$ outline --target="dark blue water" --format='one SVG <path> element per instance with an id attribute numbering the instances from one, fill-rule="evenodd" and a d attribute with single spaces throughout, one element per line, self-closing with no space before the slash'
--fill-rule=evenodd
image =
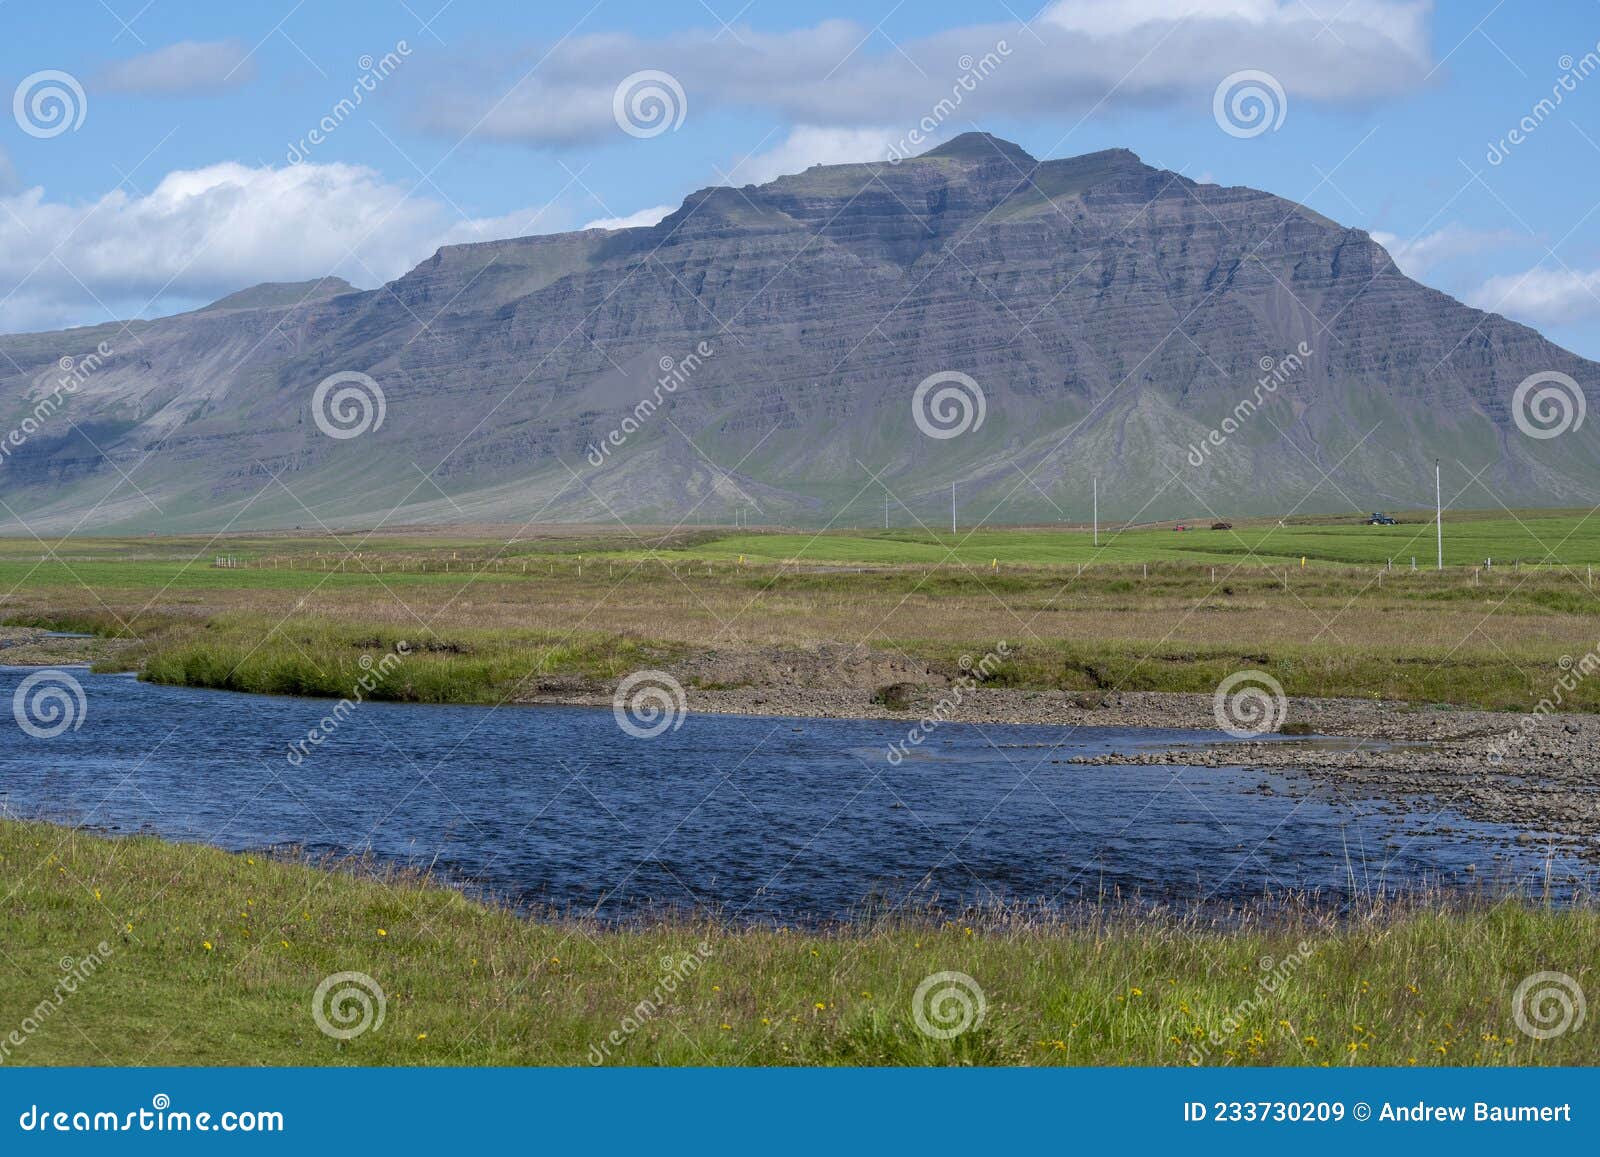
<path id="1" fill-rule="evenodd" d="M 1373 800 L 1342 800 L 1301 773 L 1189 767 L 1082 767 L 1064 762 L 1073 755 L 1218 739 L 1217 733 L 945 725 L 898 768 L 883 758 L 888 743 L 906 734 L 902 723 L 690 715 L 677 730 L 646 740 L 624 734 L 608 709 L 362 705 L 297 768 L 284 755 L 332 706 L 331 701 L 259 697 L 155 686 L 76 670 L 87 704 L 80 728 L 35 739 L 0 714 L 0 806 L 8 813 L 245 849 L 296 846 L 312 852 L 364 852 L 411 865 L 427 865 L 516 901 L 621 918 L 661 904 L 711 909 L 738 920 L 824 920 L 859 913 L 862 903 L 958 906 L 1016 901 L 1061 905 L 1113 894 L 1155 902 L 1225 904 L 1289 889 L 1313 889 L 1329 897 L 1419 884 L 1543 888 L 1548 872 L 1560 883 L 1588 869 L 1515 841 L 1516 830 L 1473 822 L 1419 800 L 1411 810 Z M 25 670 L 0 668 L 0 705 L 8 709 Z"/>

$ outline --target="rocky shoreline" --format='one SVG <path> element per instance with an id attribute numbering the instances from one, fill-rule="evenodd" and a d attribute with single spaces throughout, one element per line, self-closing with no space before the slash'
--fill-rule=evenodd
<path id="1" fill-rule="evenodd" d="M 0 626 L 0 666 L 67 666 L 92 664 L 110 655 L 114 651 L 113 641 L 96 637 L 64 634 L 28 627 Z M 117 641 L 124 647 L 128 641 Z"/>

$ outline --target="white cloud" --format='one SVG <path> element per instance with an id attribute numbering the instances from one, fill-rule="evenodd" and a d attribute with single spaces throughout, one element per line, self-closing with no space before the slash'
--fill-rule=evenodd
<path id="1" fill-rule="evenodd" d="M 1425 2 L 1398 3 L 1379 0 L 1357 0 L 1324 4 L 1325 14 L 1301 0 L 1061 0 L 1043 13 L 1043 22 L 1099 39 L 1116 38 L 1138 30 L 1150 31 L 1157 26 L 1229 24 L 1253 30 L 1271 30 L 1287 37 L 1338 38 L 1353 33 L 1388 41 L 1421 61 L 1428 56 L 1428 18 L 1432 4 Z"/>
<path id="2" fill-rule="evenodd" d="M 225 163 L 167 175 L 148 195 L 130 196 L 120 188 L 87 205 L 52 202 L 39 187 L 0 197 L 0 332 L 17 332 L 162 313 L 192 307 L 261 281 L 300 281 L 332 274 L 369 288 L 404 273 L 443 244 L 488 240 L 571 227 L 558 211 L 523 212 L 490 219 L 465 220 L 440 202 L 416 195 L 361 165 L 307 163 L 282 169 Z"/>
<path id="3" fill-rule="evenodd" d="M 244 44 L 236 39 L 210 42 L 183 41 L 110 65 L 97 76 L 97 86 L 114 91 L 167 95 L 221 90 L 244 83 L 254 77 L 254 65 Z"/>
<path id="4" fill-rule="evenodd" d="M 596 219 L 581 226 L 583 230 L 594 229 L 617 230 L 653 226 L 677 209 L 677 205 L 659 205 L 640 210 L 630 215 Z"/>
<path id="5" fill-rule="evenodd" d="M 534 47 L 504 64 L 508 89 L 484 82 L 481 66 L 430 84 L 421 122 L 434 131 L 551 145 L 625 138 L 614 121 L 612 99 L 621 79 L 647 68 L 670 73 L 683 88 L 689 121 L 721 107 L 772 109 L 789 124 L 835 128 L 896 125 L 896 139 L 945 100 L 960 105 L 949 127 L 961 129 L 982 118 L 1051 116 L 1125 104 L 1180 103 L 1207 110 L 1218 80 L 1243 68 L 1265 69 L 1277 75 L 1292 100 L 1363 103 L 1418 87 L 1431 71 L 1429 3 L 1394 0 L 1353 0 L 1321 19 L 1304 0 L 1189 0 L 1176 6 L 1188 19 L 1174 19 L 1174 5 L 1147 0 L 1093 0 L 1053 5 L 1027 30 L 1016 22 L 958 27 L 888 47 L 867 27 L 841 19 L 771 34 L 741 25 L 735 35 L 706 29 L 647 41 L 624 33 L 574 37 L 551 47 Z M 970 64 L 989 55 L 997 64 L 969 88 L 958 87 Z"/>
<path id="6" fill-rule="evenodd" d="M 886 160 L 898 136 L 894 130 L 883 128 L 825 128 L 813 126 L 797 126 L 781 144 L 770 150 L 741 160 L 727 175 L 727 183 L 733 185 L 765 183 L 781 175 L 799 173 L 816 164 L 832 165 Z"/>
<path id="7" fill-rule="evenodd" d="M 1498 312 L 1533 325 L 1553 325 L 1600 319 L 1600 270 L 1576 271 L 1566 269 L 1534 268 L 1523 273 L 1497 276 L 1489 279 L 1470 298 L 1470 303 L 1482 309 Z"/>
<path id="8" fill-rule="evenodd" d="M 1440 265 L 1457 258 L 1483 255 L 1511 244 L 1526 242 L 1526 236 L 1507 230 L 1475 230 L 1451 223 L 1437 231 L 1412 238 L 1404 238 L 1392 233 L 1376 231 L 1370 235 L 1388 251 L 1399 269 L 1409 277 L 1422 279 Z"/>

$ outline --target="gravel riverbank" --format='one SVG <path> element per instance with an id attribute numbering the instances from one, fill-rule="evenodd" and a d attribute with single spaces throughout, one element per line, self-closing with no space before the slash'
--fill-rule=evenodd
<path id="1" fill-rule="evenodd" d="M 94 664 L 130 644 L 128 640 L 109 640 L 96 637 L 60 634 L 28 627 L 0 626 L 0 666 L 64 666 Z"/>

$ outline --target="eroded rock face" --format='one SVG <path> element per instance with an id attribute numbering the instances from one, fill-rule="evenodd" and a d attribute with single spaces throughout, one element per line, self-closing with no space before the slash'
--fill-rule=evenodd
<path id="1" fill-rule="evenodd" d="M 763 185 L 700 190 L 659 225 L 448 247 L 383 289 L 358 293 L 335 281 L 255 288 L 193 313 L 152 322 L 0 338 L 0 433 L 19 426 L 60 379 L 56 361 L 109 344 L 114 353 L 0 462 L 5 501 L 35 529 L 183 529 L 376 521 L 729 520 L 740 506 L 756 521 L 873 525 L 888 486 L 900 524 L 946 522 L 952 480 L 971 521 L 1085 519 L 1090 476 L 1099 475 L 1104 517 L 1264 513 L 1430 503 L 1433 457 L 1474 470 L 1508 506 L 1600 502 L 1600 448 L 1592 425 L 1543 441 L 1520 434 L 1509 410 L 1515 387 L 1532 372 L 1561 371 L 1592 391 L 1600 370 L 1522 326 L 1470 308 L 1402 276 L 1372 238 L 1264 191 L 1197 184 L 1119 149 L 1045 163 L 974 133 L 924 156 L 893 164 L 822 166 Z M 385 393 L 383 426 L 345 441 L 321 433 L 310 408 L 317 383 L 347 369 L 371 375 Z M 912 420 L 916 385 L 941 370 L 968 374 L 984 391 L 984 423 L 952 439 L 928 438 Z M 663 358 L 680 370 L 664 389 Z"/>

